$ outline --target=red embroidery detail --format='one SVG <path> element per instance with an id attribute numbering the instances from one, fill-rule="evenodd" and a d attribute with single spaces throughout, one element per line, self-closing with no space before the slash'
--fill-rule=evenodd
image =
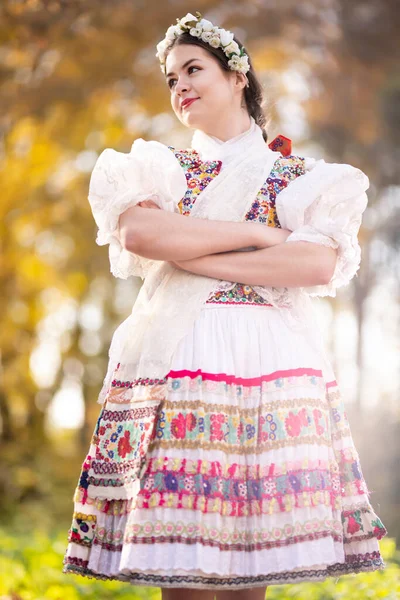
<path id="1" fill-rule="evenodd" d="M 214 381 L 223 381 L 228 384 L 233 384 L 247 386 L 256 386 L 261 385 L 263 381 L 269 381 L 278 380 L 279 378 L 288 377 L 305 376 L 322 377 L 322 370 L 303 367 L 293 369 L 279 370 L 269 374 L 251 378 L 236 377 L 236 376 L 223 373 L 218 374 L 205 372 L 200 369 L 193 371 L 185 369 L 181 370 L 170 370 L 166 377 L 177 379 L 185 377 L 192 379 L 199 377 L 203 380 Z M 279 380 L 277 384 L 279 386 Z"/>
<path id="2" fill-rule="evenodd" d="M 268 143 L 269 148 L 274 151 L 279 151 L 282 155 L 286 157 L 292 154 L 292 140 L 280 134 L 269 144 Z"/>

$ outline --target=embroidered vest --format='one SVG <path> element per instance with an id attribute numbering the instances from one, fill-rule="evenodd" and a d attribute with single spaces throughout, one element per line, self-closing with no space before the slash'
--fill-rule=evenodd
<path id="1" fill-rule="evenodd" d="M 281 227 L 278 218 L 275 205 L 277 195 L 288 186 L 290 182 L 305 173 L 304 158 L 291 155 L 291 141 L 283 136 L 277 136 L 269 146 L 272 150 L 281 152 L 282 156 L 276 160 L 266 181 L 260 190 L 245 217 L 245 221 L 254 221 L 272 227 Z M 169 145 L 169 149 L 173 152 L 184 171 L 187 182 L 187 191 L 178 206 L 182 215 L 189 216 L 199 194 L 220 172 L 222 165 L 222 161 L 202 161 L 198 152 L 192 149 L 178 150 Z M 251 286 L 236 283 L 230 290 L 214 292 L 205 303 L 237 305 L 269 305 L 267 301 L 257 294 Z"/>

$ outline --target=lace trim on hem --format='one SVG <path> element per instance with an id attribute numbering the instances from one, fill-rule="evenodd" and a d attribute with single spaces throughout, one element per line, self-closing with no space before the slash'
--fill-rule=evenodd
<path id="1" fill-rule="evenodd" d="M 104 580 L 118 580 L 128 582 L 132 584 L 156 587 L 185 587 L 204 589 L 236 589 L 241 589 L 258 586 L 283 584 L 288 583 L 292 584 L 304 581 L 321 581 L 331 577 L 338 577 L 346 574 L 372 571 L 384 569 L 386 566 L 379 552 L 375 552 L 348 556 L 345 563 L 336 563 L 321 569 L 305 569 L 294 572 L 289 571 L 264 575 L 244 577 L 242 576 L 229 578 L 213 577 L 206 574 L 201 576 L 181 575 L 164 576 L 164 575 L 131 571 L 130 575 L 119 574 L 115 576 L 109 576 L 92 571 L 87 568 L 88 561 L 68 556 L 64 561 L 63 574 L 77 574 L 82 576 Z"/>

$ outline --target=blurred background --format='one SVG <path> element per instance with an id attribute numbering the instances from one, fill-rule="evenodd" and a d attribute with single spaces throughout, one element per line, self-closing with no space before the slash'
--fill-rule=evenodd
<path id="1" fill-rule="evenodd" d="M 107 366 L 107 353 L 114 329 L 129 315 L 142 280 L 117 280 L 109 273 L 108 248 L 95 245 L 96 228 L 87 199 L 89 177 L 99 153 L 107 146 L 128 153 L 135 138 L 153 139 L 182 148 L 188 147 L 193 132 L 184 128 L 174 115 L 155 51 L 167 28 L 188 12 L 198 12 L 220 26 L 235 32 L 250 53 L 265 90 L 269 141 L 280 132 L 293 140 L 293 153 L 361 167 L 370 178 L 369 201 L 360 233 L 363 261 L 355 279 L 333 299 L 314 299 L 319 320 L 342 392 L 373 505 L 390 532 L 381 545 L 389 566 L 386 571 L 317 584 L 269 588 L 270 598 L 397 598 L 399 589 L 400 541 L 400 313 L 399 308 L 400 288 L 400 90 L 399 43 L 400 13 L 398 0 L 271 0 L 217 1 L 95 0 L 3 1 L 0 7 L 0 161 L 2 188 L 0 199 L 1 252 L 0 259 L 0 349 L 0 598 L 5 599 L 131 597 L 160 598 L 160 590 L 93 581 L 60 572 L 73 510 L 72 497 L 101 406 L 96 401 Z"/>

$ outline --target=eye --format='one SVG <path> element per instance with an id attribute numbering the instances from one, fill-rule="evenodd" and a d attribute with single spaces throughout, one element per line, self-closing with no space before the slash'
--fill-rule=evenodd
<path id="1" fill-rule="evenodd" d="M 202 69 L 194 65 L 192 65 L 188 67 L 188 73 L 190 74 L 192 69 L 195 69 L 200 70 Z M 171 89 L 173 86 L 173 82 L 177 80 L 176 79 L 170 78 L 168 81 L 168 87 Z"/>

